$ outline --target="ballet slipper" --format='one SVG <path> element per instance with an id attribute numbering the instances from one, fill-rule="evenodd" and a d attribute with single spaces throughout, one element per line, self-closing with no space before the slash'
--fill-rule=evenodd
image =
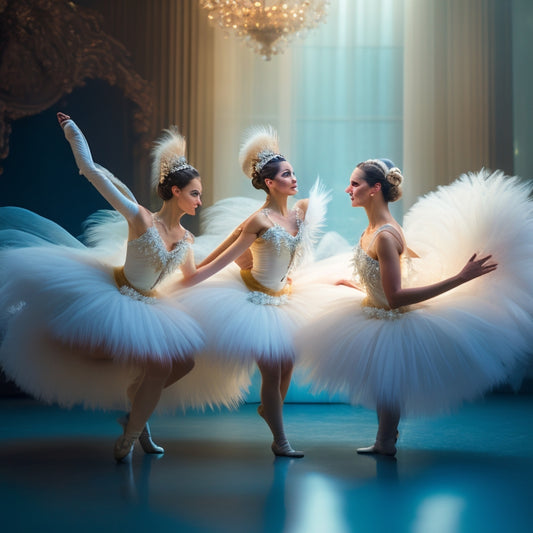
<path id="1" fill-rule="evenodd" d="M 390 444 L 386 446 L 381 445 L 376 442 L 374 445 L 366 447 L 359 448 L 356 450 L 358 454 L 376 454 L 394 457 L 397 451 L 394 444 Z"/>
<path id="2" fill-rule="evenodd" d="M 279 456 L 297 458 L 301 458 L 305 456 L 303 452 L 292 449 L 289 442 L 284 438 L 279 445 L 274 441 L 271 446 L 274 455 Z M 261 403 L 257 408 L 257 412 L 262 418 L 266 420 L 264 416 L 264 409 Z"/>
<path id="3" fill-rule="evenodd" d="M 395 445 L 397 441 L 400 433 L 396 430 L 395 436 L 391 439 L 382 442 L 377 440 L 372 446 L 359 448 L 357 450 L 357 454 L 377 454 L 389 456 L 395 456 L 397 450 Z"/>
<path id="4" fill-rule="evenodd" d="M 287 457 L 294 458 L 300 458 L 304 457 L 304 453 L 301 451 L 297 451 L 293 449 L 288 441 L 284 440 L 281 445 L 273 441 L 271 448 L 275 456 Z"/>
<path id="5" fill-rule="evenodd" d="M 144 452 L 148 454 L 164 454 L 164 448 L 155 444 L 152 438 L 150 428 L 148 422 L 147 422 L 141 433 L 139 437 L 139 441 Z"/>
<path id="6" fill-rule="evenodd" d="M 120 436 L 115 443 L 114 448 L 114 456 L 117 462 L 121 462 L 127 459 L 133 451 L 135 441 L 138 437 L 138 433 L 129 433 Z"/>
<path id="7" fill-rule="evenodd" d="M 145 426 L 141 432 L 138 438 L 142 448 L 145 453 L 150 454 L 164 454 L 164 449 L 153 442 L 150 429 L 148 421 Z M 129 413 L 117 420 L 122 426 L 125 431 L 129 418 Z"/>

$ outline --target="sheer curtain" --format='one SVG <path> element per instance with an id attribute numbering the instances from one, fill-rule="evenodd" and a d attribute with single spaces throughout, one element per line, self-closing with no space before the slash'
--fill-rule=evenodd
<path id="1" fill-rule="evenodd" d="M 483 167 L 513 172 L 512 72 L 511 3 L 497 0 L 447 0 L 405 0 L 405 28 L 404 170 L 406 175 L 405 200 L 406 207 L 412 204 L 416 198 L 440 185 L 451 182 L 463 172 L 478 170 Z"/>

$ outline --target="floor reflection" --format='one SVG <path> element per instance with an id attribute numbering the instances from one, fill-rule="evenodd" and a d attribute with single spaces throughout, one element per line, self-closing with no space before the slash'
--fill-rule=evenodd
<path id="1" fill-rule="evenodd" d="M 45 531 L 68 532 L 102 531 L 208 533 L 310 533 L 393 532 L 426 533 L 498 532 L 529 533 L 533 525 L 530 501 L 533 461 L 531 416 L 533 400 L 530 396 L 499 396 L 467 407 L 448 417 L 403 422 L 397 458 L 357 455 L 356 447 L 367 444 L 375 433 L 375 413 L 342 405 L 286 405 L 286 422 L 291 441 L 307 452 L 304 459 L 273 458 L 267 429 L 255 412 L 256 405 L 243 406 L 240 411 L 153 417 L 152 426 L 155 437 L 167 450 L 164 456 L 149 456 L 136 449 L 130 462 L 116 465 L 112 458 L 112 445 L 120 430 L 112 414 L 59 409 L 24 400 L 0 401 L 0 518 L 3 532 Z"/>

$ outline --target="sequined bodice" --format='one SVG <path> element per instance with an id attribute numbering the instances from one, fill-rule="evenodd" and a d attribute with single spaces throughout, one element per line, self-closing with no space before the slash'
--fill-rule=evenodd
<path id="1" fill-rule="evenodd" d="M 361 248 L 360 244 L 357 244 L 354 250 L 354 256 L 353 260 L 354 270 L 354 277 L 364 288 L 367 294 L 367 305 L 382 308 L 390 308 L 382 286 L 379 262 L 371 257 Z"/>
<path id="2" fill-rule="evenodd" d="M 385 295 L 382 283 L 379 261 L 368 255 L 358 242 L 354 250 L 353 266 L 354 270 L 353 274 L 356 281 L 363 286 L 367 294 L 365 301 L 365 305 L 385 309 L 390 309 L 388 301 Z M 389 224 L 386 224 L 377 229 L 369 246 L 371 246 L 377 236 L 380 232 L 394 227 Z M 404 261 L 403 255 L 401 261 L 402 265 Z"/>
<path id="3" fill-rule="evenodd" d="M 172 250 L 168 251 L 156 228 L 152 225 L 138 238 L 128 242 L 124 273 L 129 282 L 136 288 L 145 291 L 152 290 L 166 277 L 177 269 L 184 261 L 191 246 L 188 239 L 189 233 L 185 233 L 184 238 L 177 242 Z"/>
<path id="4" fill-rule="evenodd" d="M 303 226 L 303 222 L 297 212 L 297 219 L 298 230 L 295 236 L 279 225 L 275 224 L 266 230 L 259 238 L 255 240 L 251 247 L 253 262 L 252 274 L 254 278 L 266 287 L 275 291 L 281 290 L 285 285 L 287 281 L 287 277 L 301 249 Z"/>

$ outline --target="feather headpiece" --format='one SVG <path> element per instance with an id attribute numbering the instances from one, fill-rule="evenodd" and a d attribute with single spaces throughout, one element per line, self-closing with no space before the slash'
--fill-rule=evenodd
<path id="1" fill-rule="evenodd" d="M 187 168 L 195 168 L 188 164 L 185 156 L 186 148 L 186 140 L 178 131 L 177 126 L 172 126 L 168 129 L 165 129 L 160 137 L 155 142 L 152 151 L 152 186 L 157 187 L 171 171 L 178 171 Z"/>
<path id="2" fill-rule="evenodd" d="M 270 125 L 262 125 L 252 127 L 245 132 L 244 139 L 239 152 L 239 162 L 245 175 L 251 178 L 254 170 L 259 171 L 271 160 L 277 156 L 282 156 L 279 152 L 279 143 L 277 133 Z"/>

